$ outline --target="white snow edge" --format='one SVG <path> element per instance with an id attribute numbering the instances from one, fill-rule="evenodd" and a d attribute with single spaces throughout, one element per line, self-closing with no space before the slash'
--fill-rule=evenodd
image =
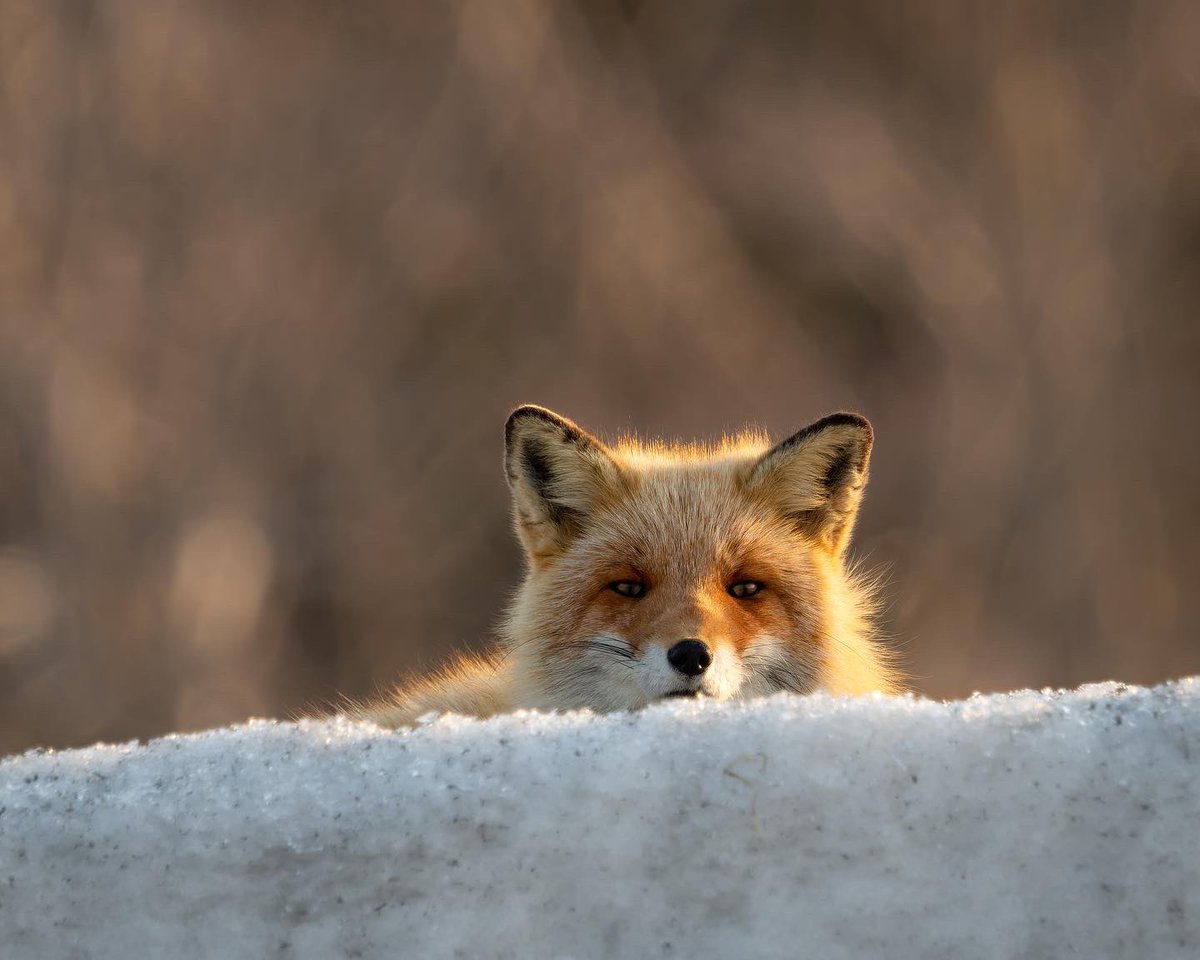
<path id="1" fill-rule="evenodd" d="M 415 731 L 394 733 L 341 719 L 295 723 L 264 722 L 138 744 L 27 754 L 0 762 L 0 952 L 5 958 L 468 957 L 1059 957 L 1073 955 L 1141 958 L 1200 957 L 1200 677 L 1148 689 L 1101 683 L 1070 692 L 1023 692 L 945 703 L 909 698 L 778 697 L 749 703 L 674 702 L 631 715 L 517 713 L 483 722 L 448 716 Z"/>

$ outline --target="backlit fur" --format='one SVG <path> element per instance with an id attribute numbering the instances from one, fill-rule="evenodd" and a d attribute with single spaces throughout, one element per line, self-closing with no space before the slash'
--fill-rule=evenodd
<path id="1" fill-rule="evenodd" d="M 844 694 L 899 690 L 899 677 L 871 635 L 872 591 L 846 564 L 845 552 L 866 480 L 872 436 L 868 421 L 851 413 L 830 416 L 773 447 L 762 434 L 746 434 L 711 445 L 670 445 L 625 439 L 609 447 L 571 422 L 540 407 L 520 407 L 507 422 L 506 470 L 513 497 L 514 526 L 526 552 L 527 573 L 510 606 L 492 655 L 466 659 L 354 712 L 388 726 L 404 725 L 433 710 L 485 716 L 518 708 L 632 710 L 669 695 L 698 695 L 720 699 L 761 695 L 782 690 Z M 669 664 L 666 651 L 683 639 L 698 639 L 711 650 L 712 664 L 698 677 L 685 676 Z M 729 587 L 745 580 L 763 585 L 753 597 L 737 598 Z M 642 597 L 622 596 L 611 585 L 625 581 L 644 585 Z"/>

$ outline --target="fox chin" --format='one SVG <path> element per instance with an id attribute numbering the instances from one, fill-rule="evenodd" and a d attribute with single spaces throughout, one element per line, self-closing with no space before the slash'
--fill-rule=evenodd
<path id="1" fill-rule="evenodd" d="M 890 655 L 872 635 L 872 588 L 847 562 L 846 551 L 865 487 L 873 438 L 870 422 L 855 413 L 833 413 L 774 445 L 763 434 L 747 433 L 712 444 L 649 444 L 626 438 L 609 445 L 547 408 L 525 404 L 510 414 L 505 429 L 505 470 L 511 494 L 514 528 L 525 553 L 526 573 L 488 654 L 460 659 L 428 677 L 400 686 L 383 698 L 351 707 L 350 715 L 396 728 L 436 710 L 484 717 L 521 708 L 631 710 L 673 697 L 745 698 L 777 692 L 852 694 L 899 691 L 903 685 Z"/>

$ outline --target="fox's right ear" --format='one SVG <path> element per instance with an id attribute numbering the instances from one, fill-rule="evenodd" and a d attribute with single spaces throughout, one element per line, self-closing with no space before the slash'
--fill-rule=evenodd
<path id="1" fill-rule="evenodd" d="M 553 559 L 584 529 L 597 508 L 616 494 L 621 485 L 621 471 L 603 444 L 571 421 L 539 406 L 525 405 L 513 411 L 506 424 L 506 445 L 505 468 L 513 499 L 514 525 L 531 564 L 538 566 Z"/>

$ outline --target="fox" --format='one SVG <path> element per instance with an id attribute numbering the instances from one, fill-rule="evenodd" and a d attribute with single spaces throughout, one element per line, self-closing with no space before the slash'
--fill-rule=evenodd
<path id="1" fill-rule="evenodd" d="M 747 432 L 712 443 L 641 442 L 629 436 L 608 444 L 546 407 L 529 404 L 512 411 L 505 426 L 504 469 L 511 495 L 513 527 L 524 553 L 525 572 L 488 652 L 462 658 L 434 673 L 348 711 L 352 717 L 394 728 L 414 725 L 427 714 L 454 713 L 483 718 L 520 709 L 631 711 L 671 698 L 745 699 L 783 691 L 840 695 L 901 692 L 904 683 L 891 653 L 875 635 L 875 588 L 845 557 L 865 487 L 874 434 L 866 417 L 835 412 L 773 445 L 762 432 Z"/>

